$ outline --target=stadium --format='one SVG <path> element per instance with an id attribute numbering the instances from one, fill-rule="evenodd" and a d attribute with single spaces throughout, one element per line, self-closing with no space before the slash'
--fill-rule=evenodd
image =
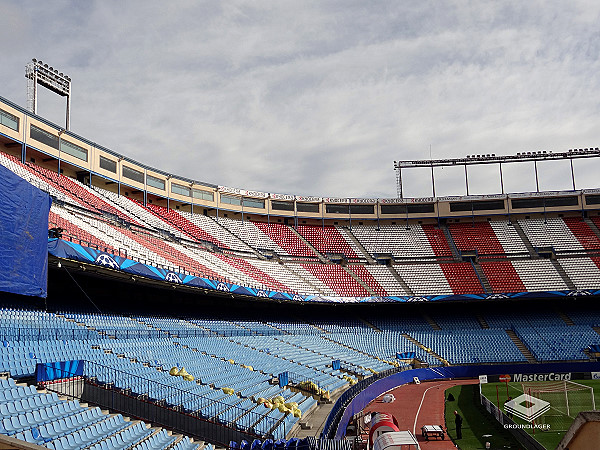
<path id="1" fill-rule="evenodd" d="M 421 198 L 402 198 L 401 171 L 418 166 L 465 165 L 494 164 L 552 159 L 568 160 L 600 156 L 598 147 L 507 155 L 476 155 L 457 160 L 396 161 L 399 195 L 390 199 L 313 197 L 252 191 L 189 179 L 151 167 L 67 130 L 8 100 L 0 97 L 0 199 L 2 323 L 0 414 L 3 448 L 182 449 L 224 447 L 248 449 L 365 449 L 371 435 L 364 419 L 376 412 L 392 415 L 384 425 L 422 448 L 473 448 L 457 439 L 452 419 L 444 419 L 445 387 L 477 386 L 477 398 L 455 403 L 468 421 L 465 403 L 479 404 L 492 432 L 478 434 L 479 448 L 500 443 L 496 429 L 511 429 L 505 439 L 525 448 L 554 447 L 569 436 L 571 424 L 595 409 L 593 380 L 599 376 L 600 327 L 600 189 Z M 428 441 L 424 426 L 437 426 L 444 440 Z M 522 431 L 537 420 L 538 434 Z M 528 406 L 510 400 L 524 395 Z M 372 420 L 371 433 L 384 422 Z"/>

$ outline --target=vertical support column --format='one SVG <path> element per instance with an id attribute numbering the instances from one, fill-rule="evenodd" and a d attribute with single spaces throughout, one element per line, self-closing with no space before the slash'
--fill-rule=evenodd
<path id="1" fill-rule="evenodd" d="M 432 187 L 432 193 L 434 198 L 436 198 L 435 184 L 434 173 L 434 167 L 432 163 L 431 167 L 431 171 Z"/>
<path id="2" fill-rule="evenodd" d="M 294 209 L 294 218 L 295 228 L 296 230 L 298 226 L 298 222 L 297 207 L 296 201 L 295 197 L 293 201 Z"/>
<path id="3" fill-rule="evenodd" d="M 32 113 L 37 114 L 37 67 L 34 68 L 33 81 L 33 109 Z"/>
<path id="4" fill-rule="evenodd" d="M 117 175 L 118 191 L 118 195 L 120 198 L 121 192 L 121 185 L 120 181 L 122 170 L 122 163 L 121 163 L 123 159 L 122 157 L 119 157 L 117 161 Z"/>
<path id="5" fill-rule="evenodd" d="M 395 166 L 396 172 L 397 192 L 397 198 L 403 198 L 402 174 L 402 170 L 398 163 L 396 163 L 396 168 Z"/>
<path id="6" fill-rule="evenodd" d="M 503 175 L 502 168 L 502 164 L 500 161 L 499 166 L 500 178 L 501 192 L 503 194 L 504 194 L 504 190 Z"/>
<path id="7" fill-rule="evenodd" d="M 71 94 L 71 84 L 69 81 L 69 92 L 66 97 L 66 124 L 65 126 L 66 130 L 69 130 L 70 124 L 70 114 Z"/>
<path id="8" fill-rule="evenodd" d="M 65 130 L 64 129 L 60 129 L 58 132 L 58 175 L 60 175 L 61 171 L 61 137 Z"/>
<path id="9" fill-rule="evenodd" d="M 469 196 L 469 189 L 468 178 L 468 174 L 467 165 L 466 164 L 464 165 L 465 179 L 466 191 L 466 195 Z"/>
<path id="10" fill-rule="evenodd" d="M 147 205 L 147 170 L 148 169 L 144 168 L 144 182 L 143 201 L 143 206 L 146 207 Z"/>
<path id="11" fill-rule="evenodd" d="M 23 121 L 22 128 L 22 134 L 23 138 L 22 142 L 21 161 L 23 163 L 27 162 L 26 161 L 27 136 L 28 122 L 28 117 L 30 117 L 26 114 Z"/>
<path id="12" fill-rule="evenodd" d="M 572 185 L 574 192 L 576 189 L 576 187 L 574 174 L 573 159 L 571 158 L 569 158 L 570 162 L 570 166 L 572 181 Z"/>
<path id="13" fill-rule="evenodd" d="M 538 161 L 534 160 L 534 169 L 535 173 L 536 187 L 536 192 L 539 192 L 539 180 L 537 166 L 537 162 Z"/>
<path id="14" fill-rule="evenodd" d="M 171 176 L 169 175 L 166 180 L 167 199 L 167 209 L 170 209 L 170 193 L 171 191 L 170 186 L 170 182 Z"/>
<path id="15" fill-rule="evenodd" d="M 349 223 L 349 228 L 351 232 L 352 230 L 352 224 L 351 207 L 351 199 L 348 199 L 348 205 Z"/>

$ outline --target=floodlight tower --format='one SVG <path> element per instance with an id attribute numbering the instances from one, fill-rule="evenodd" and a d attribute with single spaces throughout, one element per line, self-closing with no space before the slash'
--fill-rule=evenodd
<path id="1" fill-rule="evenodd" d="M 31 112 L 37 114 L 37 88 L 38 84 L 66 98 L 67 102 L 66 107 L 66 120 L 65 129 L 69 131 L 70 115 L 71 81 L 70 77 L 34 58 L 26 66 L 25 76 L 27 79 L 27 109 Z"/>

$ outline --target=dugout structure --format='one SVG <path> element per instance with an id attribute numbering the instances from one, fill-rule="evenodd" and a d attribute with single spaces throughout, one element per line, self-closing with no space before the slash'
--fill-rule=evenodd
<path id="1" fill-rule="evenodd" d="M 536 424 L 545 424 L 547 427 L 541 427 L 542 430 L 553 431 L 567 431 L 574 419 L 580 412 L 585 411 L 595 410 L 595 406 L 594 391 L 592 387 L 571 381 L 562 380 L 560 381 L 537 382 L 521 383 L 523 393 L 528 396 L 549 403 L 549 407 L 546 412 L 535 419 Z"/>

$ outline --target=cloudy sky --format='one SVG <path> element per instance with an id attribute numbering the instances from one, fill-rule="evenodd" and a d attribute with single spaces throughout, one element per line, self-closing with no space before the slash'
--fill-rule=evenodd
<path id="1" fill-rule="evenodd" d="M 0 0 L 0 39 L 3 49 L 0 67 L 0 96 L 26 106 L 25 64 L 33 58 L 41 59 L 73 78 L 71 131 L 141 162 L 198 181 L 269 192 L 342 197 L 396 197 L 396 184 L 392 161 L 465 156 L 480 153 L 513 154 L 523 151 L 600 147 L 600 1 L 410 1 L 341 1 L 57 0 Z M 540 164 L 540 189 L 568 189 L 571 185 L 568 163 Z M 531 164 L 515 164 L 505 169 L 505 188 L 512 192 L 536 190 Z M 471 194 L 500 192 L 497 166 L 471 170 Z M 437 169 L 437 195 L 465 194 L 462 170 Z M 41 89 L 37 113 L 59 124 L 64 124 L 64 99 Z M 430 174 L 419 170 L 403 171 L 405 196 L 431 196 Z M 600 163 L 575 163 L 577 188 L 599 187 Z"/>

